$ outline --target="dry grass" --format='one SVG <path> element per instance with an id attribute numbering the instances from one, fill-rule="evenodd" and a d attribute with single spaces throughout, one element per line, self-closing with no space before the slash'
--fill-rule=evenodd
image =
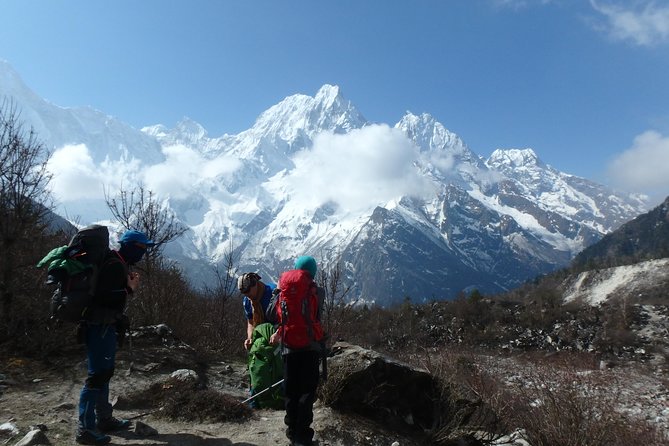
<path id="1" fill-rule="evenodd" d="M 544 364 L 528 363 L 509 384 L 508 376 L 496 376 L 494 370 L 473 354 L 449 351 L 426 355 L 425 365 L 443 382 L 441 420 L 433 434 L 434 445 L 448 445 L 467 432 L 482 444 L 491 444 L 502 434 L 517 430 L 523 439 L 533 446 L 626 446 L 634 444 L 657 446 L 666 444 L 666 439 L 652 426 L 638 420 L 633 420 L 614 409 L 621 406 L 619 390 L 625 383 L 612 382 L 611 377 L 590 369 L 592 362 L 582 355 L 552 357 Z"/>

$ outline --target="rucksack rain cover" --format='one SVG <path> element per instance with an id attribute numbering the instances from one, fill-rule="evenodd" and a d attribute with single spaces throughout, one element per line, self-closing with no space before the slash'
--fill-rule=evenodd
<path id="1" fill-rule="evenodd" d="M 279 330 L 281 342 L 290 349 L 304 349 L 308 348 L 316 350 L 320 349 L 320 342 L 323 338 L 323 330 L 318 315 L 318 297 L 316 285 L 307 271 L 301 270 L 290 270 L 281 275 L 279 282 L 280 293 L 277 308 L 280 323 Z"/>

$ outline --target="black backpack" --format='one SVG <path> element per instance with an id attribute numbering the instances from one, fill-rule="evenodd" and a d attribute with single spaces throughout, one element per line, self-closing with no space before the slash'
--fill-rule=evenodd
<path id="1" fill-rule="evenodd" d="M 51 318 L 67 322 L 79 322 L 83 320 L 90 320 L 89 315 L 95 294 L 99 272 L 110 250 L 109 245 L 109 232 L 107 226 L 97 225 L 92 225 L 79 230 L 73 237 L 68 245 L 52 250 L 37 266 L 49 263 L 47 283 L 58 285 L 52 296 L 51 303 Z"/>

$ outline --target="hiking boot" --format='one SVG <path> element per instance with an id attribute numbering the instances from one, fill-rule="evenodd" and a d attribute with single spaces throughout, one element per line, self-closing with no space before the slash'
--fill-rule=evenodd
<path id="1" fill-rule="evenodd" d="M 110 432 L 128 429 L 132 423 L 128 420 L 122 419 L 118 419 L 114 417 L 110 417 L 102 420 L 98 420 L 97 425 L 98 429 L 102 432 Z"/>
<path id="2" fill-rule="evenodd" d="M 103 434 L 97 431 L 93 430 L 85 429 L 87 430 L 79 430 L 76 435 L 75 439 L 77 443 L 87 445 L 105 445 L 111 442 L 111 437 Z"/>

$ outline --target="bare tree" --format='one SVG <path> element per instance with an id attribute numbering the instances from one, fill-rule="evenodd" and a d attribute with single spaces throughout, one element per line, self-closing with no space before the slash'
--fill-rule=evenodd
<path id="1" fill-rule="evenodd" d="M 227 299 L 233 295 L 236 291 L 236 278 L 238 270 L 239 255 L 235 253 L 232 241 L 230 241 L 229 247 L 225 252 L 223 256 L 223 261 L 219 263 L 223 268 L 223 272 L 219 267 L 215 267 L 215 273 L 217 277 L 217 281 L 219 293 L 223 298 Z"/>
<path id="2" fill-rule="evenodd" d="M 177 238 L 186 232 L 187 228 L 179 222 L 174 213 L 160 203 L 153 192 L 145 189 L 143 185 L 139 185 L 137 189 L 130 191 L 121 189 L 116 197 L 110 197 L 105 191 L 105 201 L 115 219 L 126 229 L 135 229 L 143 232 L 152 240 L 156 242 L 155 246 L 149 249 L 147 256 L 150 261 L 159 257 L 165 244 Z"/>
<path id="3" fill-rule="evenodd" d="M 318 273 L 318 277 L 317 281 L 325 292 L 324 311 L 322 317 L 325 329 L 329 336 L 335 339 L 339 338 L 340 333 L 340 329 L 346 318 L 347 313 L 351 311 L 353 303 L 347 303 L 347 297 L 351 290 L 352 286 L 344 283 L 344 275 L 340 259 L 329 269 L 320 269 Z"/>
<path id="4" fill-rule="evenodd" d="M 238 340 L 244 336 L 243 330 L 246 326 L 239 323 L 241 314 L 241 305 L 237 306 L 237 311 L 231 310 L 232 298 L 237 295 L 236 282 L 238 257 L 231 242 L 219 265 L 214 267 L 216 277 L 215 288 L 205 287 L 204 296 L 210 309 L 209 320 L 213 334 L 212 339 L 220 350 L 231 350 L 238 345 Z"/>
<path id="5" fill-rule="evenodd" d="M 26 131 L 20 121 L 16 105 L 10 100 L 4 99 L 0 104 L 0 253 L 0 309 L 1 313 L 0 322 L 6 335 L 11 316 L 13 302 L 22 285 L 17 272 L 35 260 L 27 253 L 39 245 L 38 241 L 48 224 L 47 218 L 51 203 L 47 187 L 51 177 L 47 170 L 47 164 L 50 154 L 39 140 L 33 129 Z"/>

